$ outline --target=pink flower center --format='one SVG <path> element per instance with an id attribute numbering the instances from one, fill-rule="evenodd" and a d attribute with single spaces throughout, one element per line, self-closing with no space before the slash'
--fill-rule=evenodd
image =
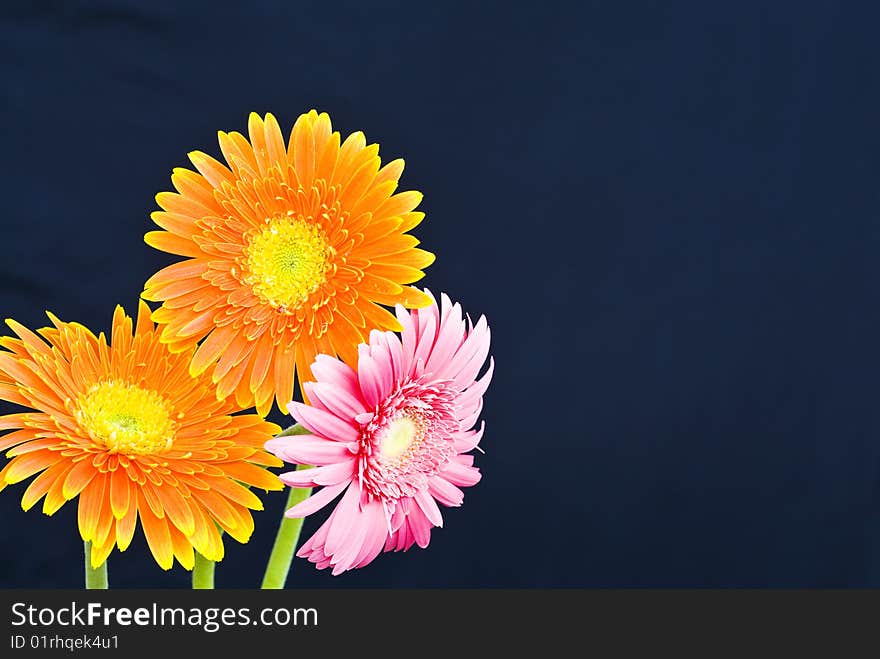
<path id="1" fill-rule="evenodd" d="M 418 380 L 405 384 L 378 405 L 376 411 L 362 424 L 359 457 L 359 476 L 365 490 L 373 497 L 384 500 L 410 496 L 427 487 L 427 480 L 439 471 L 456 454 L 452 434 L 460 429 L 453 405 L 457 394 L 450 381 L 423 383 Z"/>

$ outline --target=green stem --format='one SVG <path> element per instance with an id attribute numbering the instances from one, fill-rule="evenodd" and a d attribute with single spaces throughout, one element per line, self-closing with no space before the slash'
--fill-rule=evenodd
<path id="1" fill-rule="evenodd" d="M 195 552 L 195 561 L 192 573 L 192 589 L 214 589 L 215 562 L 204 557 L 199 552 Z"/>
<path id="2" fill-rule="evenodd" d="M 303 519 L 294 519 L 282 517 L 260 589 L 283 589 L 285 585 L 293 557 L 295 553 L 302 527 Z M 303 488 L 291 487 L 285 506 L 284 511 L 305 500 L 311 494 L 312 488 Z M 299 424 L 294 424 L 277 435 L 279 437 L 291 436 L 310 433 Z M 309 465 L 298 465 L 297 470 L 312 468 Z"/>
<path id="3" fill-rule="evenodd" d="M 298 423 L 295 423 L 282 431 L 275 436 L 278 437 L 283 437 L 301 435 L 308 434 L 312 434 L 308 430 Z"/>
<path id="4" fill-rule="evenodd" d="M 297 546 L 303 523 L 303 518 L 291 518 L 283 517 L 281 521 L 263 579 L 261 589 L 283 589 L 285 585 L 293 557 Z M 308 498 L 313 488 L 305 488 L 291 487 L 284 511 Z M 296 470 L 309 469 L 310 465 L 298 465 Z"/>
<path id="5" fill-rule="evenodd" d="M 93 568 L 91 562 L 91 542 L 87 541 L 84 544 L 85 582 L 85 589 L 108 589 L 108 582 L 107 563 L 105 560 L 98 568 Z"/>

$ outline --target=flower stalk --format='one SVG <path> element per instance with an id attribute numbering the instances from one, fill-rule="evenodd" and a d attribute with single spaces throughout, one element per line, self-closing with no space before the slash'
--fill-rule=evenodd
<path id="1" fill-rule="evenodd" d="M 205 557 L 200 553 L 196 551 L 194 565 L 192 573 L 192 589 L 214 589 L 214 579 L 216 562 Z"/>
<path id="2" fill-rule="evenodd" d="M 282 517 L 260 589 L 284 589 L 292 561 L 299 539 L 303 523 L 301 518 L 294 519 Z M 284 509 L 285 511 L 308 498 L 313 488 L 303 488 L 291 487 Z M 277 435 L 279 437 L 309 434 L 309 431 L 299 424 L 294 424 Z M 299 464 L 297 470 L 307 469 L 311 466 Z"/>
<path id="3" fill-rule="evenodd" d="M 91 562 L 91 542 L 85 540 L 84 545 L 85 583 L 85 589 L 108 589 L 108 582 L 107 561 L 102 562 L 97 568 L 93 568 Z"/>

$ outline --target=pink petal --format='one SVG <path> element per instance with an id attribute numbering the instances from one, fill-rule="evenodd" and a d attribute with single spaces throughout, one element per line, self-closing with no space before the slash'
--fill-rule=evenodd
<path id="1" fill-rule="evenodd" d="M 486 373 L 480 380 L 476 382 L 463 393 L 458 399 L 459 410 L 462 417 L 462 428 L 470 428 L 476 422 L 475 411 L 477 417 L 482 406 L 482 396 L 485 392 L 491 380 L 494 370 L 494 360 L 490 358 L 490 365 Z"/>
<path id="2" fill-rule="evenodd" d="M 473 486 L 481 480 L 481 474 L 479 470 L 471 466 L 467 466 L 452 459 L 441 472 L 442 477 L 454 485 L 466 487 Z"/>
<path id="3" fill-rule="evenodd" d="M 473 466 L 474 462 L 474 454 L 459 454 L 453 458 L 454 461 L 465 466 Z"/>
<path id="4" fill-rule="evenodd" d="M 351 482 L 344 482 L 323 488 L 314 494 L 307 499 L 294 506 L 285 512 L 285 517 L 292 518 L 303 518 L 321 509 L 328 504 L 342 492 L 345 488 L 350 486 Z"/>
<path id="5" fill-rule="evenodd" d="M 352 391 L 356 390 L 357 386 L 357 377 L 355 371 L 349 366 L 340 360 L 325 354 L 318 354 L 314 362 L 311 366 L 313 375 L 317 380 L 325 383 L 334 384 Z"/>
<path id="6" fill-rule="evenodd" d="M 340 551 L 332 556 L 333 574 L 335 576 L 345 571 L 356 567 L 356 559 L 363 547 L 365 539 L 370 529 L 370 522 L 362 513 L 359 520 L 352 529 L 352 533 L 348 538 L 346 544 L 341 547 Z"/>
<path id="7" fill-rule="evenodd" d="M 413 535 L 409 527 L 409 522 L 407 521 L 402 527 L 400 531 L 394 535 L 394 541 L 392 545 L 394 551 L 406 551 L 414 544 L 415 540 Z"/>
<path id="8" fill-rule="evenodd" d="M 462 408 L 458 410 L 458 413 L 463 415 L 460 419 L 460 428 L 472 428 L 477 421 L 482 410 L 483 404 L 483 400 L 481 397 L 476 399 L 476 404 L 470 408 L 466 408 L 462 404 Z"/>
<path id="9" fill-rule="evenodd" d="M 418 506 L 433 525 L 437 527 L 442 527 L 443 523 L 442 515 L 433 497 L 425 490 L 419 490 L 413 497 Z"/>
<path id="10" fill-rule="evenodd" d="M 481 339 L 482 343 L 478 347 L 478 349 L 470 359 L 460 367 L 459 371 L 452 378 L 456 385 L 461 388 L 469 387 L 475 380 L 483 366 L 489 353 L 490 341 L 490 332 L 488 328 Z"/>
<path id="11" fill-rule="evenodd" d="M 293 471 L 279 474 L 280 481 L 292 487 L 308 487 L 334 485 L 344 480 L 353 480 L 355 461 L 353 457 L 351 460 L 309 469 Z"/>
<path id="12" fill-rule="evenodd" d="M 323 556 L 322 550 L 329 528 L 329 518 L 300 548 L 297 552 L 296 555 L 302 558 L 308 558 L 315 553 L 319 553 Z"/>
<path id="13" fill-rule="evenodd" d="M 394 333 L 389 333 L 386 337 L 388 345 L 390 362 L 390 368 L 394 385 L 398 385 L 402 383 L 405 377 L 403 351 L 400 341 Z"/>
<path id="14" fill-rule="evenodd" d="M 478 445 L 483 435 L 485 428 L 485 422 L 482 422 L 478 430 L 466 430 L 453 434 L 454 446 L 455 450 L 460 453 L 464 453 L 473 449 Z"/>
<path id="15" fill-rule="evenodd" d="M 368 520 L 367 531 L 360 551 L 354 560 L 355 567 L 362 567 L 372 561 L 381 552 L 387 537 L 387 531 L 383 508 L 380 502 L 374 500 L 362 509 Z"/>
<path id="16" fill-rule="evenodd" d="M 417 343 L 417 337 L 414 322 L 409 311 L 405 309 L 402 305 L 396 304 L 395 309 L 397 318 L 403 328 L 401 335 L 401 343 L 402 359 L 401 372 L 403 377 L 411 375 L 411 369 L 414 362 L 413 357 Z"/>
<path id="17" fill-rule="evenodd" d="M 327 411 L 341 418 L 352 419 L 367 409 L 358 392 L 356 395 L 346 388 L 323 382 L 305 383 L 306 392 L 310 400 L 314 403 L 321 403 Z"/>
<path id="18" fill-rule="evenodd" d="M 374 348 L 371 355 L 385 365 L 388 373 L 384 386 L 386 391 L 390 391 L 394 386 L 399 384 L 403 381 L 404 375 L 402 371 L 403 363 L 403 358 L 401 344 L 395 333 L 389 331 L 381 332 L 375 330 L 371 331 L 371 346 Z"/>
<path id="19" fill-rule="evenodd" d="M 450 361 L 465 337 L 465 323 L 461 316 L 461 307 L 457 303 L 448 310 L 440 326 L 437 336 L 429 357 L 426 362 L 426 371 L 436 374 Z M 445 294 L 444 299 L 447 304 L 451 304 Z"/>
<path id="20" fill-rule="evenodd" d="M 378 374 L 379 378 L 379 389 L 383 398 L 393 389 L 394 381 L 393 366 L 391 359 L 390 350 L 388 346 L 388 336 L 394 336 L 392 332 L 380 332 L 377 330 L 372 330 L 370 334 L 371 350 L 371 356 L 379 368 Z"/>
<path id="21" fill-rule="evenodd" d="M 415 508 L 408 517 L 410 531 L 411 531 L 416 544 L 421 548 L 426 548 L 430 542 L 430 536 L 432 527 L 431 523 L 420 509 Z"/>
<path id="22" fill-rule="evenodd" d="M 296 421 L 300 423 L 311 432 L 332 440 L 343 442 L 357 441 L 360 437 L 360 431 L 353 426 L 351 422 L 341 418 L 329 412 L 295 401 L 288 403 L 288 410 Z"/>
<path id="23" fill-rule="evenodd" d="M 334 574 L 356 567 L 357 558 L 363 550 L 366 539 L 371 533 L 374 522 L 371 511 L 358 509 L 356 513 L 356 517 L 350 529 L 350 534 L 346 537 L 344 542 L 338 546 L 337 551 L 333 556 Z M 381 506 L 377 501 L 373 503 Z"/>
<path id="24" fill-rule="evenodd" d="M 352 487 L 348 490 L 337 506 L 334 512 L 334 521 L 330 528 L 325 545 L 325 552 L 331 556 L 339 553 L 356 528 L 364 522 L 360 518 L 359 500 L 361 495 L 359 488 Z"/>
<path id="25" fill-rule="evenodd" d="M 433 497 L 447 507 L 457 507 L 461 505 L 465 494 L 457 487 L 438 475 L 436 475 L 428 480 L 428 491 Z"/>
<path id="26" fill-rule="evenodd" d="M 266 450 L 288 463 L 321 466 L 349 460 L 352 456 L 346 444 L 310 435 L 299 435 L 295 436 L 274 438 L 267 441 L 265 445 Z"/>
<path id="27" fill-rule="evenodd" d="M 481 316 L 476 327 L 471 330 L 465 340 L 447 364 L 436 372 L 439 379 L 454 379 L 461 388 L 468 386 L 473 382 L 488 354 L 490 346 L 490 333 L 485 316 Z"/>
<path id="28" fill-rule="evenodd" d="M 483 396 L 491 381 L 494 371 L 494 358 L 490 358 L 489 366 L 485 374 L 462 394 L 459 401 L 462 406 L 466 406 L 476 399 Z"/>
<path id="29" fill-rule="evenodd" d="M 420 359 L 423 364 L 426 364 L 436 337 L 438 322 L 436 307 L 426 307 L 415 311 L 417 318 L 420 324 L 416 347 L 414 352 L 413 361 L 417 363 Z"/>
<path id="30" fill-rule="evenodd" d="M 375 361 L 366 349 L 360 351 L 358 363 L 358 378 L 363 398 L 369 408 L 375 408 L 378 404 L 386 395 L 386 391 L 382 391 L 381 384 L 383 379 L 382 372 L 383 367 Z M 366 348 L 362 344 L 361 348 Z"/>
<path id="31" fill-rule="evenodd" d="M 392 514 L 390 524 L 392 533 L 396 532 L 403 524 L 405 521 L 406 516 L 403 507 L 399 505 L 396 505 Z"/>

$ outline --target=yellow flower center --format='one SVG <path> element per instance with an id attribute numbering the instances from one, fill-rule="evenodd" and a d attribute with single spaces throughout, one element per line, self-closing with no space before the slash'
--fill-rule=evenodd
<path id="1" fill-rule="evenodd" d="M 119 381 L 111 380 L 94 385 L 84 394 L 79 397 L 76 418 L 81 427 L 98 443 L 105 446 L 112 451 L 127 454 L 144 454 L 160 452 L 171 447 L 174 431 L 170 407 L 163 397 L 153 391 Z"/>
<path id="2" fill-rule="evenodd" d="M 291 312 L 325 281 L 328 267 L 329 246 L 322 231 L 311 223 L 298 219 L 282 217 L 273 220 L 264 228 L 252 236 L 245 251 L 247 273 L 244 279 L 258 297 L 273 307 L 283 312 Z"/>
<path id="3" fill-rule="evenodd" d="M 424 425 L 421 420 L 407 415 L 398 417 L 390 423 L 380 438 L 380 451 L 383 458 L 394 460 L 399 458 L 412 447 L 415 442 L 416 448 L 424 433 Z"/>

